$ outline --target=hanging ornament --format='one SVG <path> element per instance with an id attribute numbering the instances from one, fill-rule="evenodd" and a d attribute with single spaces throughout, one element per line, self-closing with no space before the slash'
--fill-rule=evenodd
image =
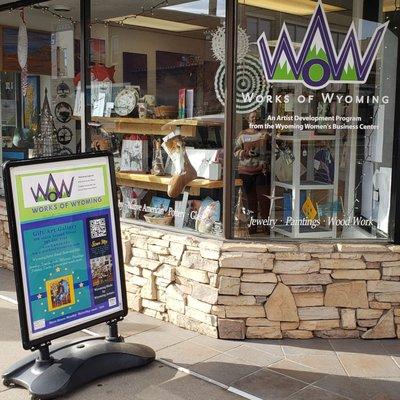
<path id="1" fill-rule="evenodd" d="M 266 81 L 262 66 L 258 58 L 249 54 L 249 37 L 243 28 L 238 27 L 237 32 L 238 41 L 237 48 L 237 61 L 238 63 L 236 77 L 236 112 L 242 114 L 247 114 L 259 108 L 261 104 L 255 100 L 259 96 L 265 97 L 269 90 L 269 85 Z M 215 76 L 214 85 L 216 96 L 221 105 L 225 106 L 225 93 L 226 89 L 225 76 L 225 26 L 223 25 L 212 32 L 211 46 L 214 58 L 221 62 Z M 244 101 L 248 94 L 252 95 L 252 101 Z"/>
<path id="2" fill-rule="evenodd" d="M 243 61 L 237 66 L 236 87 L 236 111 L 240 114 L 246 114 L 258 109 L 261 105 L 256 99 L 260 96 L 264 99 L 269 91 L 269 85 L 266 80 L 262 67 L 258 58 L 249 54 L 244 56 Z M 217 98 L 222 105 L 225 106 L 225 94 L 226 90 L 225 77 L 225 64 L 222 62 L 215 75 L 214 87 Z M 247 96 L 249 93 L 252 97 L 252 101 L 247 101 Z"/>
<path id="3" fill-rule="evenodd" d="M 221 25 L 216 30 L 211 32 L 212 39 L 211 40 L 212 50 L 214 58 L 215 58 L 222 63 L 225 63 L 225 25 Z M 244 29 L 238 26 L 237 33 L 237 60 L 239 63 L 243 61 L 249 50 L 249 37 Z"/>
<path id="4" fill-rule="evenodd" d="M 313 202 L 311 199 L 309 193 L 306 200 L 303 204 L 302 209 L 302 210 L 307 219 L 312 220 L 314 220 L 318 214 Z"/>
<path id="5" fill-rule="evenodd" d="M 18 45 L 17 49 L 18 57 L 18 62 L 21 69 L 21 86 L 22 94 L 25 98 L 27 92 L 28 82 L 27 60 L 28 56 L 28 37 L 24 13 L 24 9 L 21 9 L 20 13 L 21 21 L 18 32 Z"/>
<path id="6" fill-rule="evenodd" d="M 47 94 L 47 87 L 45 90 L 45 95 L 41 111 L 40 118 L 40 133 L 37 139 L 38 141 L 38 147 L 37 145 L 38 152 L 37 156 L 42 156 L 44 157 L 51 156 L 55 153 L 53 147 L 58 145 L 56 133 L 54 127 L 53 117 L 51 113 L 50 107 Z"/>

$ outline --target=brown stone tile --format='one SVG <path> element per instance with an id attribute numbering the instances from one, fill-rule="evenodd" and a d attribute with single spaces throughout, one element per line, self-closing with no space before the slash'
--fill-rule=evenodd
<path id="1" fill-rule="evenodd" d="M 283 359 L 283 355 L 272 355 L 264 351 L 253 348 L 245 344 L 238 347 L 233 348 L 225 353 L 231 356 L 250 363 L 257 366 L 264 367 L 270 365 L 279 361 Z"/>
<path id="2" fill-rule="evenodd" d="M 130 336 L 125 339 L 125 342 L 142 344 L 150 347 L 157 352 L 162 349 L 176 344 L 185 340 L 180 337 L 167 334 L 165 332 L 154 329 L 149 331 L 143 332 Z"/>
<path id="3" fill-rule="evenodd" d="M 161 350 L 157 353 L 157 357 L 161 358 L 174 363 L 185 366 L 189 366 L 203 361 L 207 359 L 211 358 L 221 353 L 209 347 L 204 346 L 188 341 L 184 341 L 175 345 L 165 348 Z"/>
<path id="4" fill-rule="evenodd" d="M 319 387 L 355 400 L 367 400 L 374 399 L 378 400 L 380 396 L 387 396 L 395 392 L 397 396 L 392 399 L 398 399 L 400 391 L 400 383 L 391 381 L 372 379 L 349 377 L 344 377 L 332 375 L 323 378 L 317 382 L 314 383 L 313 386 Z M 385 397 L 381 398 L 385 400 Z"/>
<path id="5" fill-rule="evenodd" d="M 284 356 L 284 354 L 282 350 L 282 344 L 286 341 L 280 340 L 268 340 L 262 339 L 264 340 L 252 339 L 247 339 L 245 342 L 246 346 L 262 351 L 264 351 L 272 355 L 283 356 Z"/>
<path id="6" fill-rule="evenodd" d="M 283 344 L 283 350 L 286 356 L 297 355 L 303 355 L 307 354 L 322 355 L 332 354 L 333 350 L 328 340 L 324 339 L 318 339 L 300 340 L 286 339 Z"/>
<path id="7" fill-rule="evenodd" d="M 323 373 L 342 376 L 346 376 L 346 372 L 343 368 L 336 354 L 332 353 L 332 355 L 302 355 L 288 356 L 288 360 L 292 361 L 301 365 L 303 365 L 313 369 L 317 373 Z"/>
<path id="8" fill-rule="evenodd" d="M 287 400 L 343 400 L 350 400 L 347 398 L 335 393 L 331 392 L 318 388 L 310 386 L 311 387 L 307 387 L 288 397 Z"/>
<path id="9" fill-rule="evenodd" d="M 207 336 L 201 335 L 199 335 L 189 340 L 191 342 L 205 346 L 207 346 L 211 348 L 220 352 L 224 352 L 233 349 L 233 348 L 241 346 L 243 342 L 242 341 L 228 340 L 224 340 L 213 338 Z"/>
<path id="10" fill-rule="evenodd" d="M 374 355 L 358 353 L 353 353 L 337 352 L 338 356 L 344 367 L 351 377 L 388 378 L 386 377 L 400 378 L 400 369 L 390 357 L 386 355 Z"/>
<path id="11" fill-rule="evenodd" d="M 234 387 L 241 390 L 263 399 L 266 400 L 279 400 L 284 399 L 308 385 L 307 384 L 280 374 L 274 372 L 268 369 L 262 369 L 234 383 Z"/>
<path id="12" fill-rule="evenodd" d="M 192 366 L 191 370 L 224 384 L 231 385 L 236 381 L 260 369 L 259 367 L 240 359 L 228 355 L 224 353 Z"/>
<path id="13" fill-rule="evenodd" d="M 400 355 L 400 340 L 398 339 L 389 339 L 385 340 L 381 340 L 380 342 L 383 347 L 387 353 L 387 354 L 392 355 Z"/>
<path id="14" fill-rule="evenodd" d="M 400 379 L 379 379 L 374 381 L 374 383 L 379 389 L 379 393 L 371 398 L 371 400 L 398 400 L 400 396 L 399 397 L 400 389 Z"/>
<path id="15" fill-rule="evenodd" d="M 173 323 L 164 322 L 158 326 L 155 330 L 164 332 L 170 335 L 176 336 L 181 338 L 184 339 L 190 339 L 201 335 L 197 332 L 192 331 L 184 329 L 172 324 Z"/>
<path id="16" fill-rule="evenodd" d="M 120 334 L 125 337 L 152 329 L 156 328 L 166 323 L 155 318 L 149 317 L 149 316 L 131 311 L 124 319 L 123 321 L 118 324 Z M 89 330 L 101 335 L 108 335 L 108 328 L 107 324 L 103 323 L 89 328 Z"/>
<path id="17" fill-rule="evenodd" d="M 387 354 L 387 353 L 382 345 L 382 341 L 378 340 L 369 340 L 369 341 L 358 339 L 329 339 L 333 349 L 337 352 L 354 353 L 368 354 L 373 355 L 378 355 Z"/>
<path id="18" fill-rule="evenodd" d="M 319 380 L 327 374 L 319 371 L 312 367 L 307 366 L 287 359 L 284 359 L 269 366 L 268 369 L 272 371 L 286 376 L 295 379 L 302 381 L 306 383 L 312 383 Z"/>

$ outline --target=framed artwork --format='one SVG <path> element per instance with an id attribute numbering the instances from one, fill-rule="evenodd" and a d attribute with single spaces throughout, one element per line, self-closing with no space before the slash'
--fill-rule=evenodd
<path id="1" fill-rule="evenodd" d="M 28 76 L 28 83 L 27 92 L 25 97 L 22 96 L 23 118 L 23 128 L 35 131 L 37 130 L 39 122 L 40 106 L 40 76 Z"/>

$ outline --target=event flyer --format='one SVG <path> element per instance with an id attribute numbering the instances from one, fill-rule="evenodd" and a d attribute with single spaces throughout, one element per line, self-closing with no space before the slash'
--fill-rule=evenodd
<path id="1" fill-rule="evenodd" d="M 87 159 L 79 160 L 79 167 L 71 167 L 71 163 L 61 162 L 53 163 L 50 170 L 49 164 L 39 164 L 32 167 L 16 167 L 11 170 L 12 176 L 14 201 L 16 205 L 21 263 L 30 336 L 34 339 L 55 332 L 110 314 L 122 309 L 121 290 L 110 181 L 107 157 L 97 159 Z"/>

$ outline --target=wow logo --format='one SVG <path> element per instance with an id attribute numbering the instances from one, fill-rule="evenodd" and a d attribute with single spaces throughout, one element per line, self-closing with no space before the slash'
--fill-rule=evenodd
<path id="1" fill-rule="evenodd" d="M 332 83 L 365 83 L 369 75 L 387 28 L 388 22 L 377 27 L 369 42 L 364 54 L 362 54 L 355 27 L 353 22 L 347 34 L 339 54 L 335 48 L 327 19 L 320 1 L 311 20 L 302 44 L 297 53 L 294 49 L 289 33 L 284 23 L 276 45 L 275 51 L 271 54 L 267 38 L 264 32 L 258 40 L 258 47 L 266 79 L 271 82 L 277 82 L 288 83 L 301 82 L 306 86 L 314 90 L 323 88 Z"/>
<path id="2" fill-rule="evenodd" d="M 59 199 L 64 198 L 70 198 L 72 190 L 74 181 L 74 176 L 71 180 L 68 187 L 63 178 L 59 187 L 51 173 L 50 173 L 47 181 L 46 188 L 44 190 L 40 183 L 38 183 L 36 193 L 32 187 L 30 189 L 32 194 L 34 198 L 37 203 L 45 201 L 55 202 Z"/>

